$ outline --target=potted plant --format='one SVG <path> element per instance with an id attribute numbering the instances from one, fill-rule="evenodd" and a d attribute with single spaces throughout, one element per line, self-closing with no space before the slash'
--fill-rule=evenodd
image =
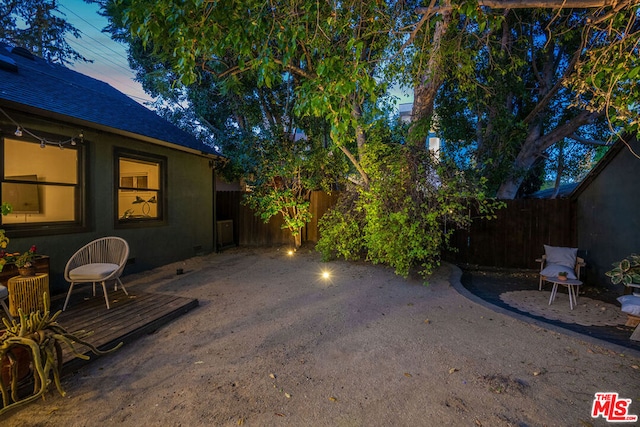
<path id="1" fill-rule="evenodd" d="M 50 315 L 47 295 L 43 295 L 45 307 L 43 314 L 38 310 L 29 314 L 19 311 L 19 322 L 13 320 L 12 324 L 3 318 L 6 329 L 0 336 L 0 364 L 1 368 L 0 383 L 0 391 L 2 395 L 2 407 L 0 411 L 0 416 L 11 409 L 35 400 L 44 395 L 53 381 L 61 395 L 66 395 L 60 384 L 62 365 L 62 344 L 68 345 L 75 356 L 87 360 L 88 356 L 82 354 L 76 349 L 76 345 L 82 345 L 87 347 L 95 354 L 101 355 L 115 350 L 120 347 L 122 343 L 107 351 L 100 351 L 92 345 L 84 340 L 90 333 L 83 331 L 71 333 L 55 321 L 62 311 Z M 32 389 L 28 390 L 21 389 L 20 384 L 24 382 L 25 371 L 27 377 L 31 374 Z"/>
<path id="2" fill-rule="evenodd" d="M 18 269 L 21 276 L 31 276 L 35 275 L 35 267 L 33 261 L 36 256 L 37 249 L 35 245 L 32 245 L 29 250 L 21 254 L 19 253 L 13 255 L 12 259 Z"/>
<path id="3" fill-rule="evenodd" d="M 1 249 L 0 252 L 0 273 L 8 262 L 15 265 L 20 275 L 26 277 L 35 275 L 35 264 L 34 260 L 38 257 L 36 245 L 32 245 L 29 250 L 23 253 L 18 252 L 12 253 L 8 253 Z M 0 230 L 0 247 L 6 247 L 5 241 L 7 244 L 9 239 L 4 236 L 3 230 Z"/>
<path id="4" fill-rule="evenodd" d="M 562 281 L 566 281 L 567 280 L 568 272 L 562 271 L 558 273 L 558 279 Z"/>
<path id="5" fill-rule="evenodd" d="M 625 258 L 612 264 L 615 267 L 611 270 L 606 272 L 605 275 L 608 276 L 613 284 L 617 284 L 621 283 L 627 286 L 634 284 L 640 284 L 640 255 L 632 254 Z"/>

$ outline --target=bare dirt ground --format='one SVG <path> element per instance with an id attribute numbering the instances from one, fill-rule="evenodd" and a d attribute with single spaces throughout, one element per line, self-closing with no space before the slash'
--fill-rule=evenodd
<path id="1" fill-rule="evenodd" d="M 402 279 L 385 267 L 343 262 L 322 263 L 318 254 L 307 249 L 288 257 L 284 250 L 233 250 L 191 259 L 142 274 L 123 277 L 128 289 L 181 295 L 198 299 L 201 306 L 151 334 L 87 365 L 63 380 L 66 398 L 52 391 L 47 398 L 6 415 L 0 422 L 4 426 L 198 426 L 592 426 L 609 425 L 603 418 L 591 419 L 591 408 L 595 392 L 616 392 L 632 401 L 629 412 L 640 416 L 640 360 L 488 310 L 457 293 L 450 282 L 458 279 L 455 267 L 443 265 L 429 280 L 428 287 L 418 278 Z M 321 270 L 331 270 L 331 279 L 320 278 Z M 186 274 L 177 276 L 175 268 L 184 268 Z"/>

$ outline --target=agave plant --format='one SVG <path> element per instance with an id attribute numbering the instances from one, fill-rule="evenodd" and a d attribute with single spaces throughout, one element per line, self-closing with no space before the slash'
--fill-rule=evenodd
<path id="1" fill-rule="evenodd" d="M 38 310 L 27 315 L 19 308 L 19 322 L 3 319 L 6 329 L 0 336 L 0 361 L 9 365 L 8 385 L 5 378 L 0 376 L 0 391 L 2 395 L 2 407 L 0 411 L 0 415 L 16 407 L 37 399 L 45 394 L 51 382 L 55 383 L 57 389 L 61 395 L 65 395 L 60 382 L 60 378 L 62 367 L 62 344 L 68 345 L 75 356 L 86 360 L 90 357 L 80 353 L 76 348 L 77 345 L 86 346 L 95 354 L 101 355 L 115 350 L 120 347 L 122 343 L 107 351 L 101 351 L 91 344 L 83 340 L 91 333 L 84 331 L 69 333 L 56 320 L 61 311 L 51 315 L 49 309 L 46 294 L 43 294 L 45 308 L 43 314 Z M 18 372 L 20 363 L 27 363 L 33 375 L 33 393 L 26 397 L 22 397 L 19 392 L 19 379 Z M 27 361 L 21 361 L 16 358 L 17 350 L 28 353 Z"/>
<path id="2" fill-rule="evenodd" d="M 627 286 L 633 283 L 640 283 L 640 255 L 632 254 L 630 256 L 618 262 L 613 263 L 614 268 L 611 270 L 605 273 L 611 280 L 612 284 L 617 284 L 621 283 Z"/>

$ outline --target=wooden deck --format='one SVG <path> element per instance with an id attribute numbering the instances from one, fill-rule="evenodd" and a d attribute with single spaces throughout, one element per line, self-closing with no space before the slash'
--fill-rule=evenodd
<path id="1" fill-rule="evenodd" d="M 129 297 L 120 290 L 116 292 L 110 291 L 109 295 L 111 308 L 107 311 L 102 290 L 98 288 L 96 297 L 92 297 L 91 292 L 75 291 L 67 308 L 57 319 L 58 323 L 71 333 L 82 330 L 94 332 L 86 340 L 101 350 L 107 350 L 121 342 L 128 343 L 142 336 L 153 332 L 160 327 L 198 306 L 198 300 L 171 295 L 147 293 L 129 290 Z M 70 373 L 99 356 L 95 355 L 85 347 L 78 349 L 90 357 L 89 361 L 77 358 L 63 345 L 63 374 Z M 52 299 L 50 311 L 54 312 L 62 308 L 64 300 L 64 295 Z"/>

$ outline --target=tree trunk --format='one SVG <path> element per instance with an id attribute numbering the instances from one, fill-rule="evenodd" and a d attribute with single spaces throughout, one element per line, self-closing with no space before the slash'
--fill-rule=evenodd
<path id="1" fill-rule="evenodd" d="M 431 119 L 433 114 L 435 98 L 444 80 L 442 68 L 442 59 L 441 44 L 444 37 L 451 22 L 451 13 L 447 11 L 442 13 L 442 20 L 437 23 L 434 32 L 430 55 L 425 72 L 422 76 L 421 80 L 414 88 L 414 99 L 408 139 L 410 147 L 414 150 L 426 150 L 426 142 L 430 129 Z M 450 1 L 447 0 L 442 4 L 446 6 L 450 5 Z"/>
<path id="2" fill-rule="evenodd" d="M 523 171 L 528 171 L 538 157 L 542 155 L 546 149 L 565 138 L 570 136 L 578 129 L 582 126 L 591 122 L 603 114 L 603 112 L 589 112 L 585 110 L 580 112 L 577 116 L 564 124 L 559 126 L 545 135 L 542 135 L 542 128 L 540 123 L 532 123 L 529 127 L 528 134 L 514 162 L 513 171 L 516 171 L 500 185 L 496 195 L 497 199 L 514 199 L 521 184 L 524 179 Z"/>
<path id="3" fill-rule="evenodd" d="M 528 134 L 514 162 L 512 169 L 514 171 L 508 178 L 503 181 L 498 190 L 496 196 L 499 199 L 514 199 L 521 184 L 525 176 L 523 172 L 528 171 L 541 153 L 539 145 L 541 130 L 541 124 L 530 125 Z"/>

